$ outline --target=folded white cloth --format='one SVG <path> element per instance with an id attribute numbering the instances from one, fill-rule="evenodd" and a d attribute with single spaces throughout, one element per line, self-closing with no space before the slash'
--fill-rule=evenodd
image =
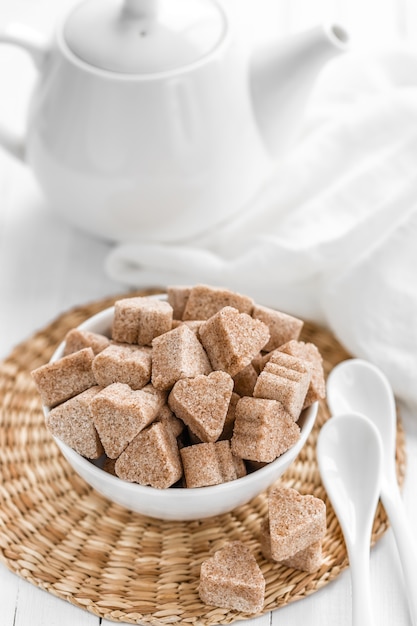
<path id="1" fill-rule="evenodd" d="M 204 283 L 225 286 L 251 295 L 259 302 L 328 326 L 352 354 L 373 361 L 387 374 L 398 397 L 417 406 L 417 54 L 404 48 L 377 53 L 372 57 L 351 53 L 332 61 L 321 74 L 306 114 L 301 135 L 293 149 L 276 167 L 274 174 L 252 203 L 237 217 L 194 240 L 180 245 L 127 243 L 116 246 L 107 258 L 107 270 L 110 276 L 131 286 Z"/>

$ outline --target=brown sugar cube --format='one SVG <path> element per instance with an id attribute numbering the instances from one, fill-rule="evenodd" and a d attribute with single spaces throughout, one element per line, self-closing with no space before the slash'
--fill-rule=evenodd
<path id="1" fill-rule="evenodd" d="M 285 353 L 279 349 L 277 349 L 269 353 L 269 357 L 264 359 L 264 370 L 268 363 L 282 366 L 295 371 L 304 372 L 309 369 L 309 366 L 305 359 Z"/>
<path id="2" fill-rule="evenodd" d="M 299 371 L 294 369 L 277 364 L 271 361 L 269 361 L 265 366 L 261 374 L 266 372 L 279 376 L 283 377 L 295 382 L 300 382 L 305 378 L 310 379 L 310 369 L 306 367 Z"/>
<path id="3" fill-rule="evenodd" d="M 172 329 L 174 329 L 178 327 L 178 326 L 185 325 L 191 330 L 198 336 L 200 327 L 204 322 L 204 320 L 189 320 L 185 321 L 179 320 L 173 320 Z"/>
<path id="4" fill-rule="evenodd" d="M 240 397 L 237 393 L 233 392 L 230 401 L 221 435 L 219 436 L 219 440 L 224 440 L 232 438 L 235 419 L 236 413 L 236 407 L 238 400 L 239 402 Z"/>
<path id="5" fill-rule="evenodd" d="M 146 385 L 140 390 L 145 393 L 149 394 L 153 397 L 153 401 L 155 401 L 157 408 L 157 414 L 163 410 L 164 405 L 166 405 L 168 396 L 167 392 L 156 388 L 150 383 Z"/>
<path id="6" fill-rule="evenodd" d="M 253 319 L 245 313 L 240 313 L 236 308 L 226 306 L 201 325 L 199 333 L 201 341 L 207 353 L 213 369 L 226 371 L 233 377 L 248 365 L 267 342 L 269 338 L 269 329 L 263 322 Z"/>
<path id="7" fill-rule="evenodd" d="M 144 345 L 151 345 L 153 339 L 158 336 L 170 330 L 172 326 L 173 314 L 171 305 L 167 302 L 155 298 L 147 297 L 133 297 L 119 300 L 115 303 L 114 312 L 114 317 L 112 329 L 112 337 L 114 341 L 121 343 L 126 343 Z"/>
<path id="8" fill-rule="evenodd" d="M 234 391 L 241 396 L 252 396 L 253 392 L 258 376 L 258 375 L 252 363 L 251 363 L 233 377 L 234 383 Z"/>
<path id="9" fill-rule="evenodd" d="M 239 457 L 232 454 L 232 458 L 236 474 L 236 478 L 244 477 L 247 473 L 247 469 L 245 461 Z M 181 447 L 189 447 L 193 445 L 202 444 L 203 442 L 189 429 L 187 429 L 188 433 L 188 441 L 186 445 Z M 230 446 L 230 441 L 232 434 L 231 432 L 229 437 L 224 436 L 224 429 L 221 436 L 219 438 L 215 443 L 219 443 L 221 441 L 226 441 Z M 233 423 L 232 426 L 233 429 Z"/>
<path id="10" fill-rule="evenodd" d="M 113 383 L 95 395 L 91 402 L 91 412 L 93 420 L 107 456 L 112 459 L 118 457 L 134 437 L 154 420 L 165 399 L 164 394 L 148 393 L 145 388 L 141 390 L 133 390 L 127 385 L 123 383 Z"/>
<path id="11" fill-rule="evenodd" d="M 171 431 L 161 422 L 156 422 L 138 434 L 120 455 L 115 464 L 116 475 L 125 480 L 160 489 L 167 489 L 181 479 L 183 472 L 177 442 Z"/>
<path id="12" fill-rule="evenodd" d="M 201 326 L 204 322 L 204 320 L 187 320 L 185 321 L 181 322 L 187 326 L 196 333 L 197 336 L 199 336 L 199 330 Z"/>
<path id="13" fill-rule="evenodd" d="M 233 307 L 242 313 L 251 314 L 253 309 L 254 303 L 252 298 L 240 294 L 226 289 L 204 285 L 195 285 L 190 291 L 183 315 L 183 320 L 207 320 L 223 308 L 227 306 Z"/>
<path id="14" fill-rule="evenodd" d="M 322 500 L 311 495 L 302 495 L 294 489 L 281 487 L 272 490 L 269 495 L 269 521 L 272 558 L 277 561 L 283 561 L 288 559 L 312 544 L 322 539 L 326 531 L 326 506 Z"/>
<path id="15" fill-rule="evenodd" d="M 298 340 L 304 324 L 302 320 L 287 314 L 283 312 L 259 305 L 255 305 L 252 313 L 253 319 L 258 319 L 265 323 L 268 327 L 270 332 L 270 339 L 263 350 L 269 351 L 273 350 L 285 343 L 293 339 Z"/>
<path id="16" fill-rule="evenodd" d="M 286 353 L 279 348 L 263 355 L 259 362 L 260 367 L 260 371 L 263 371 L 268 363 L 279 365 L 296 371 L 303 372 L 307 370 L 311 370 L 311 364 L 306 359 Z"/>
<path id="17" fill-rule="evenodd" d="M 280 562 L 287 567 L 300 570 L 309 573 L 315 573 L 321 566 L 323 561 L 322 550 L 322 540 L 319 540 L 285 560 Z M 270 531 L 269 526 L 269 519 L 265 519 L 261 526 L 261 532 L 260 543 L 262 553 L 265 559 L 272 560 L 271 549 Z"/>
<path id="18" fill-rule="evenodd" d="M 92 364 L 94 357 L 94 351 L 89 347 L 63 357 L 52 363 L 46 364 L 32 371 L 32 375 L 43 404 L 48 407 L 53 407 L 67 400 L 91 387 L 96 385 L 96 381 L 92 369 Z"/>
<path id="19" fill-rule="evenodd" d="M 158 337 L 153 341 L 152 364 L 152 383 L 157 389 L 168 390 L 180 379 L 194 377 L 200 374 L 209 374 L 212 370 L 208 357 L 201 344 L 197 338 L 195 333 L 184 324 Z"/>
<path id="20" fill-rule="evenodd" d="M 311 372 L 311 379 L 305 400 L 303 408 L 310 406 L 315 402 L 326 397 L 326 390 L 323 366 L 323 359 L 317 347 L 312 343 L 292 340 L 278 348 L 282 352 L 297 358 L 303 359 L 309 364 Z"/>
<path id="21" fill-rule="evenodd" d="M 303 550 L 301 550 L 281 563 L 287 567 L 307 572 L 308 573 L 313 573 L 319 570 L 323 562 L 322 545 L 322 540 L 315 542 Z"/>
<path id="22" fill-rule="evenodd" d="M 299 360 L 300 371 L 274 363 L 270 359 L 260 374 L 256 382 L 253 393 L 253 397 L 271 399 L 279 401 L 296 422 L 302 410 L 311 378 L 311 374 L 310 369 L 306 367 Z"/>
<path id="23" fill-rule="evenodd" d="M 273 400 L 245 397 L 239 400 L 236 407 L 236 415 L 231 445 L 232 453 L 236 456 L 248 460 L 268 463 L 274 460 L 297 442 L 300 435 L 300 430 L 298 426 L 279 402 Z"/>
<path id="24" fill-rule="evenodd" d="M 155 419 L 155 422 L 161 422 L 165 424 L 169 428 L 170 428 L 176 439 L 179 435 L 184 431 L 185 426 L 183 422 L 178 418 L 174 414 L 169 407 L 168 404 L 164 404 L 159 411 Z"/>
<path id="25" fill-rule="evenodd" d="M 180 450 L 184 472 L 185 479 L 187 488 L 193 488 L 219 484 L 237 479 L 236 468 L 231 451 L 229 441 L 224 440 L 211 443 L 201 443 L 186 447 Z"/>
<path id="26" fill-rule="evenodd" d="M 264 362 L 263 361 L 265 354 L 264 352 L 260 352 L 253 358 L 251 363 L 255 370 L 257 374 L 258 376 L 262 370 L 264 366 Z M 271 353 L 267 353 L 268 355 Z"/>
<path id="27" fill-rule="evenodd" d="M 215 442 L 222 433 L 233 389 L 233 380 L 226 372 L 213 372 L 207 376 L 201 375 L 187 379 L 179 380 L 174 386 L 169 396 L 168 401 L 170 407 L 177 416 L 204 442 Z"/>
<path id="28" fill-rule="evenodd" d="M 51 433 L 69 446 L 82 456 L 91 459 L 98 459 L 103 453 L 103 447 L 99 438 L 91 416 L 90 405 L 91 399 L 101 390 L 101 386 L 95 386 L 90 388 L 50 410 L 45 419 L 47 426 Z"/>
<path id="29" fill-rule="evenodd" d="M 234 541 L 228 543 L 210 558 L 206 559 L 201 565 L 199 591 L 200 600 L 205 604 L 239 611 L 245 613 L 253 614 L 261 611 L 264 605 L 265 585 L 265 580 L 255 558 L 246 546 L 241 541 Z"/>
<path id="30" fill-rule="evenodd" d="M 191 289 L 191 286 L 167 286 L 167 299 L 168 303 L 172 306 L 173 312 L 173 320 L 182 320 L 185 307 L 188 300 Z"/>
<path id="31" fill-rule="evenodd" d="M 236 476 L 236 478 L 240 478 L 247 475 L 247 470 L 246 465 L 243 459 L 232 454 L 232 457 L 235 468 Z"/>
<path id="32" fill-rule="evenodd" d="M 269 522 L 269 516 L 263 520 L 260 529 L 260 545 L 262 554 L 266 560 L 270 561 L 274 560 L 271 553 L 271 542 Z"/>
<path id="33" fill-rule="evenodd" d="M 76 328 L 69 331 L 65 337 L 64 356 L 78 351 L 84 348 L 91 347 L 95 355 L 96 355 L 107 347 L 110 343 L 110 339 L 104 335 Z"/>
<path id="34" fill-rule="evenodd" d="M 97 355 L 94 360 L 92 366 L 95 378 L 99 385 L 106 386 L 116 382 L 128 384 L 134 390 L 140 389 L 150 382 L 151 376 L 151 348 L 130 344 L 123 344 L 113 343 Z"/>
<path id="35" fill-rule="evenodd" d="M 254 397 L 261 397 L 280 401 L 296 422 L 302 410 L 311 378 L 311 371 L 306 369 L 303 373 L 271 363 L 268 363 L 257 379 L 253 393 Z"/>

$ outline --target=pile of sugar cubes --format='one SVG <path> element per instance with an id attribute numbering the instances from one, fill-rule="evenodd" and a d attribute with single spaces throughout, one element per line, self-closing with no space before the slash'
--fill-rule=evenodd
<path id="1" fill-rule="evenodd" d="M 32 375 L 44 405 L 49 408 L 45 422 L 51 433 L 87 459 L 96 459 L 105 455 L 104 469 L 124 480 L 162 489 L 177 486 L 192 488 L 218 484 L 236 479 L 274 460 L 297 442 L 301 433 L 297 422 L 303 409 L 326 395 L 321 355 L 314 344 L 298 341 L 303 322 L 293 316 L 256 304 L 252 298 L 225 289 L 196 284 L 192 287 L 172 286 L 168 288 L 166 300 L 149 297 L 130 297 L 118 300 L 115 304 L 111 337 L 75 328 L 66 335 L 64 355 L 56 361 L 34 369 Z"/>
<path id="2" fill-rule="evenodd" d="M 315 572 L 322 566 L 322 543 L 326 530 L 326 507 L 324 501 L 312 495 L 303 495 L 291 488 L 279 487 L 269 492 L 268 503 L 269 513 L 261 528 L 260 543 L 262 553 L 265 559 L 287 567 L 311 573 Z M 259 613 L 264 607 L 266 582 L 261 569 L 249 548 L 242 541 L 229 541 L 201 564 L 199 591 L 200 599 L 206 604 L 240 611 L 246 613 Z"/>

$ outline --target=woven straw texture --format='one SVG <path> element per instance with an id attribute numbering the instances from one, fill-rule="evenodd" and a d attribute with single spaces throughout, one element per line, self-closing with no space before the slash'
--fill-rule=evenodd
<path id="1" fill-rule="evenodd" d="M 326 502 L 328 530 L 323 543 L 324 562 L 319 572 L 309 574 L 268 562 L 261 555 L 259 542 L 261 524 L 267 513 L 267 495 L 263 494 L 228 514 L 196 522 L 165 522 L 144 517 L 124 509 L 100 496 L 75 474 L 62 456 L 45 427 L 39 398 L 29 373 L 32 369 L 46 362 L 67 331 L 114 302 L 114 297 L 68 311 L 15 349 L 0 366 L 0 558 L 8 568 L 33 584 L 97 615 L 114 621 L 149 624 L 226 624 L 250 616 L 234 611 L 206 606 L 198 598 L 199 569 L 202 561 L 229 540 L 241 540 L 253 551 L 266 579 L 265 612 L 310 595 L 337 577 L 348 564 L 341 531 L 320 480 L 315 454 L 318 431 L 329 415 L 325 403 L 321 405 L 317 422 L 306 446 L 281 479 L 281 484 L 321 498 Z M 323 355 L 326 374 L 337 363 L 349 356 L 328 332 L 307 322 L 301 339 L 315 342 Z M 405 436 L 399 419 L 397 434 L 397 468 L 399 483 L 403 481 L 405 470 Z M 371 542 L 376 542 L 386 531 L 388 524 L 383 508 L 379 504 Z M 148 295 L 150 290 L 128 295 Z"/>

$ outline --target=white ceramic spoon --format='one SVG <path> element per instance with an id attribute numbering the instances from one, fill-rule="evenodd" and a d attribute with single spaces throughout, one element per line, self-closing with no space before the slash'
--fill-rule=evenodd
<path id="1" fill-rule="evenodd" d="M 351 574 L 352 590 L 352 626 L 373 626 L 374 622 L 371 601 L 369 570 L 370 547 L 372 527 L 379 498 L 382 470 L 382 444 L 378 431 L 370 421 L 361 415 L 351 413 L 327 421 L 320 431 L 317 446 L 317 457 L 322 481 L 342 529 L 348 554 Z"/>
<path id="2" fill-rule="evenodd" d="M 361 359 L 349 359 L 336 366 L 329 375 L 327 383 L 327 400 L 331 413 L 336 416 L 349 411 L 361 413 L 370 419 L 380 432 L 383 446 L 383 474 L 381 488 L 381 499 L 392 526 L 402 565 L 412 624 L 417 626 L 417 545 L 408 520 L 396 477 L 395 457 L 396 443 L 396 412 L 395 401 L 391 386 L 383 373 L 374 365 Z"/>

